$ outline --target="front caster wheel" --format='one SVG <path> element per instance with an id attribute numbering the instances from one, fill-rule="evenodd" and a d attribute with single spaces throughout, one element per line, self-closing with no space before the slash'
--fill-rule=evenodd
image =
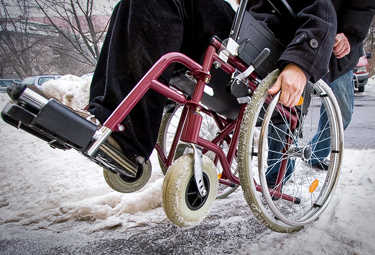
<path id="1" fill-rule="evenodd" d="M 157 142 L 160 147 L 166 156 L 170 155 L 170 150 L 174 137 L 175 139 L 176 132 L 181 116 L 183 109 L 182 105 L 177 104 L 172 111 L 168 111 L 164 113 L 161 124 L 159 129 L 159 133 Z M 203 117 L 199 137 L 212 141 L 220 132 L 220 127 L 224 127 L 226 120 L 213 115 L 208 111 L 202 111 L 201 113 Z M 236 190 L 240 185 L 235 185 L 234 187 L 219 183 L 216 199 L 222 199 L 228 196 Z M 223 138 L 221 143 L 217 143 L 223 150 L 227 154 L 229 147 L 227 139 Z M 231 164 L 231 171 L 233 175 L 238 176 L 236 157 Z M 159 162 L 163 175 L 167 173 L 168 168 L 159 156 Z M 183 155 L 185 150 L 180 145 L 179 150 L 175 151 L 174 160 Z M 214 163 L 215 161 L 216 154 L 209 150 L 206 154 Z M 218 170 L 217 175 L 222 171 L 222 167 L 218 161 L 217 168 Z M 220 120 L 221 124 L 218 124 Z M 232 138 L 228 136 L 227 138 Z"/>
<path id="2" fill-rule="evenodd" d="M 123 193 L 131 193 L 136 191 L 140 189 L 147 183 L 151 176 L 152 168 L 151 162 L 148 159 L 147 162 L 140 166 L 137 173 L 136 177 L 130 177 L 118 174 L 106 169 L 103 169 L 103 173 L 105 180 L 110 187 L 114 190 Z"/>
<path id="3" fill-rule="evenodd" d="M 170 168 L 167 173 L 163 183 L 163 208 L 168 218 L 175 224 L 182 227 L 189 227 L 198 224 L 209 212 L 216 197 L 218 182 L 215 166 L 207 156 L 203 155 L 203 180 L 207 191 L 207 195 L 202 197 L 197 188 L 194 176 L 194 158 L 192 154 L 188 154 L 182 156 L 175 161 Z"/>

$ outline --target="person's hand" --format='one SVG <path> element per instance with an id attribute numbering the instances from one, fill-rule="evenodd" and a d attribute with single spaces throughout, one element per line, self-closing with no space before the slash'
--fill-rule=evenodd
<path id="1" fill-rule="evenodd" d="M 336 35 L 333 49 L 333 53 L 335 56 L 335 57 L 339 59 L 345 56 L 350 53 L 350 49 L 351 49 L 349 42 L 346 36 L 342 33 Z"/>
<path id="2" fill-rule="evenodd" d="M 268 91 L 269 94 L 276 94 L 281 88 L 281 93 L 279 101 L 282 104 L 288 107 L 292 107 L 296 105 L 299 101 L 302 94 L 307 81 L 306 77 L 302 70 L 295 64 L 289 63 L 280 74 L 276 82 Z"/>

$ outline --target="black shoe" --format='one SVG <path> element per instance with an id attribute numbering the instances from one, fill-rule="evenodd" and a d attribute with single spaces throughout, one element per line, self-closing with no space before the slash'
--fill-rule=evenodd
<path id="1" fill-rule="evenodd" d="M 328 170 L 330 162 L 328 159 L 325 159 L 317 163 L 312 165 L 312 167 L 313 167 L 323 170 Z"/>

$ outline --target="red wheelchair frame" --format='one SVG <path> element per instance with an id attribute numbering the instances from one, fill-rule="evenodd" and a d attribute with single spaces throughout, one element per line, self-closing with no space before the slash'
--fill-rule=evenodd
<path id="1" fill-rule="evenodd" d="M 217 52 L 225 48 L 218 39 L 213 38 L 213 42 L 208 48 L 205 55 L 202 66 L 197 63 L 182 53 L 168 53 L 160 58 L 121 103 L 103 125 L 103 129 L 108 133 L 121 130 L 121 123 L 137 103 L 150 88 L 172 100 L 180 104 L 185 105 L 175 137 L 171 147 L 169 155 L 165 155 L 160 146 L 156 145 L 155 147 L 162 161 L 167 167 L 171 165 L 177 145 L 180 140 L 184 142 L 195 144 L 204 148 L 204 151 L 212 151 L 217 155 L 218 159 L 223 167 L 223 172 L 221 177 L 219 183 L 229 186 L 235 184 L 240 185 L 240 181 L 238 177 L 233 175 L 230 169 L 234 156 L 237 152 L 236 148 L 240 131 L 240 125 L 246 104 L 243 104 L 237 118 L 229 123 L 223 118 L 214 112 L 210 111 L 206 113 L 213 116 L 218 126 L 221 127 L 221 134 L 211 141 L 208 141 L 199 137 L 201 117 L 194 112 L 205 111 L 200 103 L 206 85 L 210 79 L 210 74 L 209 72 L 214 61 L 219 62 L 222 70 L 230 74 L 234 73 L 237 69 L 242 72 L 247 69 L 246 65 L 241 62 L 238 58 L 231 57 L 227 63 L 222 61 Z M 192 71 L 193 75 L 197 82 L 192 98 L 188 99 L 183 95 L 174 89 L 165 84 L 160 83 L 157 79 L 169 65 L 176 62 L 181 63 Z M 291 115 L 289 111 L 284 111 L 281 106 L 277 106 L 280 111 L 283 111 L 287 118 L 292 120 L 291 126 L 295 128 L 298 123 L 298 117 L 294 116 L 295 112 Z M 273 196 L 295 202 L 299 200 L 290 196 L 280 193 L 280 190 L 270 190 Z M 230 147 L 227 156 L 223 151 L 218 144 L 224 139 L 230 139 Z M 285 173 L 286 163 L 283 163 L 279 172 L 278 185 L 281 181 L 282 177 Z M 249 79 L 248 87 L 253 91 L 258 86 Z M 92 147 L 99 148 L 102 141 L 98 139 Z M 261 187 L 257 184 L 257 191 L 261 191 Z M 234 131 L 232 139 L 228 134 Z M 257 74 L 250 75 L 255 78 Z M 270 102 L 272 98 L 266 100 Z M 108 136 L 103 136 L 103 140 Z"/>

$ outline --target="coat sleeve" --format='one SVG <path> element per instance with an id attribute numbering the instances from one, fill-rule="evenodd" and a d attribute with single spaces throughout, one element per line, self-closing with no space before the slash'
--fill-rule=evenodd
<path id="1" fill-rule="evenodd" d="M 340 10 L 338 14 L 338 24 L 337 33 L 344 33 L 348 39 L 351 47 L 353 47 L 364 40 L 367 35 L 370 25 L 374 16 L 375 10 L 375 0 L 353 0 L 351 1 L 344 1 L 344 5 Z"/>
<path id="2" fill-rule="evenodd" d="M 295 12 L 297 17 L 297 29 L 294 37 L 287 47 L 279 59 L 278 64 L 279 68 L 283 69 L 287 63 L 294 63 L 298 65 L 312 82 L 316 82 L 328 72 L 328 64 L 332 52 L 334 40 L 336 33 L 337 19 L 336 12 L 331 2 L 326 0 L 306 0 L 302 1 L 298 0 L 288 0 L 288 2 Z"/>

